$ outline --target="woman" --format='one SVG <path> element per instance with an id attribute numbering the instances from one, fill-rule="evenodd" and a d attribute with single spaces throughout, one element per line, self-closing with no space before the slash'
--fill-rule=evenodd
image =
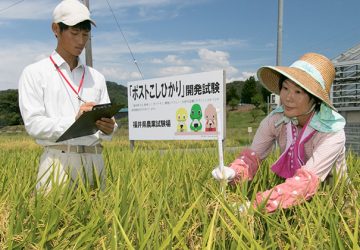
<path id="1" fill-rule="evenodd" d="M 268 66 L 260 68 L 257 73 L 260 83 L 273 93 L 280 95 L 281 106 L 268 115 L 260 124 L 250 148 L 241 152 L 240 156 L 221 172 L 220 168 L 214 169 L 212 173 L 216 180 L 226 179 L 233 184 L 248 180 L 252 180 L 258 169 L 259 163 L 269 155 L 273 146 L 277 141 L 281 152 L 279 159 L 271 166 L 271 170 L 280 177 L 284 178 L 285 182 L 270 189 L 257 194 L 254 207 L 264 203 L 266 211 L 272 212 L 279 208 L 287 208 L 300 202 L 311 198 L 315 193 L 320 182 L 325 180 L 334 167 L 340 175 L 346 174 L 345 149 L 345 135 L 344 131 L 345 119 L 338 113 L 331 103 L 329 96 L 331 86 L 335 76 L 335 68 L 329 59 L 319 54 L 313 53 L 307 53 L 289 67 L 275 66 Z"/>

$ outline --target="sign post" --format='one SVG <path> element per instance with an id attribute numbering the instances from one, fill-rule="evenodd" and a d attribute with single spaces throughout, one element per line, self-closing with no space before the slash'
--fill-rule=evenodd
<path id="1" fill-rule="evenodd" d="M 249 137 L 248 135 L 249 146 L 251 143 L 251 137 L 252 131 L 252 127 L 248 127 L 248 133 Z"/>
<path id="2" fill-rule="evenodd" d="M 218 131 L 222 140 L 225 138 L 225 119 L 224 115 L 225 105 L 225 71 L 216 71 L 159 78 L 129 82 L 128 87 L 129 137 L 129 141 L 142 140 L 218 140 Z M 220 109 L 220 119 L 222 126 L 220 132 L 218 128 L 216 107 Z"/>

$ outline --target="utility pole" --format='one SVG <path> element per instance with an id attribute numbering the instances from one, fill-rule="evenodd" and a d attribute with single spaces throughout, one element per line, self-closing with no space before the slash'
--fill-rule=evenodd
<path id="1" fill-rule="evenodd" d="M 283 23 L 283 0 L 278 0 L 278 23 L 277 42 L 277 50 L 276 65 L 279 66 L 281 65 L 282 49 L 282 41 Z"/>
<path id="2" fill-rule="evenodd" d="M 282 42 L 283 22 L 283 0 L 278 0 L 278 17 L 277 36 L 277 49 L 276 62 L 276 66 L 281 66 L 282 62 L 281 57 L 282 59 Z M 281 104 L 279 95 L 273 94 L 271 94 L 270 97 L 269 103 L 271 103 L 270 108 L 273 109 Z"/>
<path id="3" fill-rule="evenodd" d="M 87 42 L 85 49 L 85 57 L 86 65 L 90 66 L 91 67 L 93 66 L 92 53 L 91 36 L 91 32 L 90 32 L 88 41 Z M 90 12 L 89 1 L 90 0 L 82 0 L 83 4 L 89 9 Z"/>

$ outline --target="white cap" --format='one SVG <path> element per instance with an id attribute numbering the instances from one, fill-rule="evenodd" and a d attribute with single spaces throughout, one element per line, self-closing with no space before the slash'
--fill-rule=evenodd
<path id="1" fill-rule="evenodd" d="M 61 22 L 69 26 L 73 26 L 77 24 L 86 20 L 88 20 L 95 26 L 96 26 L 95 22 L 90 18 L 90 13 L 87 7 L 83 4 L 77 0 L 62 0 L 61 3 L 56 6 L 53 12 L 53 22 L 55 23 L 59 23 Z"/>

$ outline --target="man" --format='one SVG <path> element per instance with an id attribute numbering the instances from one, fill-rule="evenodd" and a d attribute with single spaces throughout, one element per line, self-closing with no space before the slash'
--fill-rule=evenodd
<path id="1" fill-rule="evenodd" d="M 57 40 L 57 46 L 50 56 L 25 68 L 19 80 L 19 105 L 27 132 L 36 139 L 37 143 L 45 148 L 40 160 L 38 175 L 37 189 L 44 188 L 48 190 L 55 184 L 60 184 L 69 179 L 73 183 L 79 180 L 85 181 L 92 185 L 98 184 L 97 180 L 101 181 L 101 187 L 104 187 L 105 172 L 103 159 L 101 154 L 102 150 L 101 140 L 110 140 L 114 131 L 117 127 L 114 118 L 102 118 L 95 123 L 99 131 L 95 134 L 72 139 L 58 143 L 55 142 L 75 121 L 83 112 L 90 111 L 95 104 L 110 103 L 104 76 L 94 69 L 83 64 L 79 58 L 90 36 L 91 26 L 96 24 L 90 17 L 90 13 L 86 6 L 76 0 L 64 0 L 53 10 L 53 17 L 52 30 Z"/>

